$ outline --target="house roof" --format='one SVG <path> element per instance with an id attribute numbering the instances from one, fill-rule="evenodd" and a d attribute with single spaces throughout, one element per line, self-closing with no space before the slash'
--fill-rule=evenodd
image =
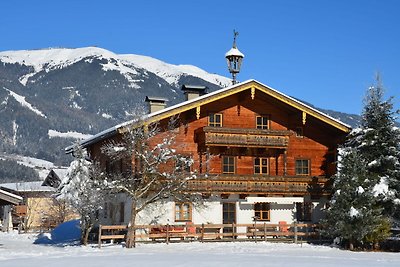
<path id="1" fill-rule="evenodd" d="M 309 115 L 318 119 L 346 133 L 351 130 L 351 126 L 348 125 L 312 107 L 296 99 L 282 93 L 270 87 L 252 79 L 224 88 L 215 91 L 177 104 L 155 112 L 146 115 L 141 119 L 146 123 L 151 123 L 179 114 L 188 110 L 194 109 L 226 97 L 249 89 L 252 96 L 257 95 L 257 91 L 262 92 L 278 100 L 303 112 L 303 116 Z M 82 141 L 80 146 L 85 147 L 105 139 L 123 131 L 126 126 L 135 124 L 138 120 L 132 120 L 120 124 L 110 128 L 97 134 L 92 137 Z M 66 154 L 73 152 L 73 146 L 69 146 L 65 150 Z"/>
<path id="2" fill-rule="evenodd" d="M 22 202 L 23 198 L 22 197 L 12 193 L 8 192 L 4 190 L 0 189 L 0 205 L 7 205 L 11 204 L 16 205 Z"/>
<path id="3" fill-rule="evenodd" d="M 35 181 L 33 182 L 24 182 L 8 183 L 0 184 L 0 189 L 2 188 L 5 190 L 12 190 L 12 191 L 21 193 L 28 192 L 53 192 L 57 189 L 49 186 L 42 186 L 43 182 L 44 181 Z"/>

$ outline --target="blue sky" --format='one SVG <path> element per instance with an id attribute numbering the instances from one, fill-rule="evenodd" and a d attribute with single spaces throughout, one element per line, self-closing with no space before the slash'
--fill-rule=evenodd
<path id="1" fill-rule="evenodd" d="M 374 76 L 377 71 L 381 73 L 387 96 L 395 96 L 395 108 L 400 108 L 400 0 L 317 0 L 313 1 L 287 0 L 264 1 L 252 0 L 157 1 L 89 0 L 36 0 L 0 1 L 0 51 L 54 47 L 72 47 L 97 46 L 119 53 L 128 53 L 146 55 L 174 64 L 193 64 L 211 73 L 228 76 L 224 55 L 232 46 L 233 29 L 239 30 L 238 47 L 245 55 L 242 71 L 238 76 L 239 80 L 255 79 L 285 93 L 320 107 L 351 113 L 359 114 L 362 109 L 362 103 L 367 87 L 374 82 Z"/>

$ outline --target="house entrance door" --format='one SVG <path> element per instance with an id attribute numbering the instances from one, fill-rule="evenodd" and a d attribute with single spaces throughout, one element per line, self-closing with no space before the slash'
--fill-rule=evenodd
<path id="1" fill-rule="evenodd" d="M 228 202 L 227 203 L 223 203 L 223 224 L 229 224 L 236 223 L 236 203 Z M 224 227 L 223 229 L 223 233 L 231 233 L 234 231 L 233 227 Z"/>

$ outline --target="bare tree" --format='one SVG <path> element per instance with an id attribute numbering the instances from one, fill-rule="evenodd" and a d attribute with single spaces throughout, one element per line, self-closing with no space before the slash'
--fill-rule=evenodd
<path id="1" fill-rule="evenodd" d="M 189 170 L 194 161 L 190 156 L 180 154 L 175 151 L 185 150 L 181 147 L 177 147 L 175 140 L 176 118 L 170 120 L 167 125 L 161 125 L 157 123 L 146 125 L 144 121 L 137 120 L 134 127 L 127 127 L 119 142 L 115 140 L 109 142 L 102 147 L 102 153 L 109 157 L 112 162 L 122 162 L 119 166 L 125 166 L 128 168 L 117 170 L 114 167 L 112 172 L 108 173 L 107 178 L 105 183 L 109 189 L 116 193 L 124 193 L 131 201 L 129 227 L 126 243 L 127 248 L 135 247 L 135 241 L 134 234 L 137 214 L 143 210 L 148 206 L 157 202 L 170 199 L 177 201 L 185 201 L 198 202 L 200 199 L 197 194 L 189 193 L 187 189 L 188 181 L 196 178 L 195 172 Z"/>

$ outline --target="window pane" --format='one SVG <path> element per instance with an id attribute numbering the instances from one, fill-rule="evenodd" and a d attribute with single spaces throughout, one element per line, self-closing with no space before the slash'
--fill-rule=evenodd
<path id="1" fill-rule="evenodd" d="M 309 175 L 310 171 L 309 170 L 309 160 L 296 160 L 296 165 L 295 163 L 296 169 L 296 175 Z"/>

